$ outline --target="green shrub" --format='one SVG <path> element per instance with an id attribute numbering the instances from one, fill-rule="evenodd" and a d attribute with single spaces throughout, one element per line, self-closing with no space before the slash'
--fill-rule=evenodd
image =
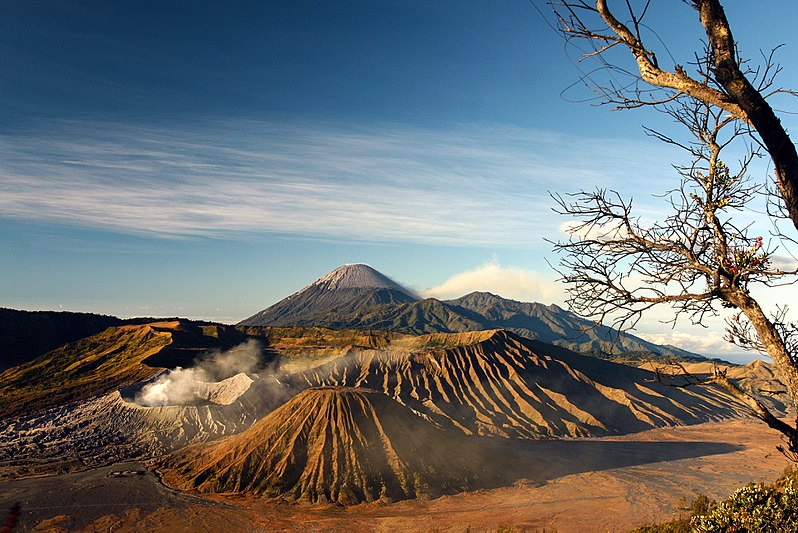
<path id="1" fill-rule="evenodd" d="M 705 515 L 694 516 L 692 520 L 694 531 L 703 532 L 771 532 L 798 531 L 798 484 L 793 476 L 767 486 L 760 484 L 751 484 L 736 491 L 732 496 Z"/>
<path id="2" fill-rule="evenodd" d="M 696 532 L 777 533 L 798 531 L 798 467 L 788 466 L 780 478 L 771 484 L 750 484 L 736 491 L 726 500 L 718 504 L 703 494 L 699 494 L 689 505 L 682 504 L 683 509 L 691 509 L 691 518 L 687 519 L 681 518 L 667 523 L 636 529 L 636 533 L 671 533 Z"/>
<path id="3" fill-rule="evenodd" d="M 706 515 L 718 504 L 713 500 L 706 495 L 702 493 L 697 496 L 693 501 L 690 507 L 691 509 L 692 516 L 697 516 Z"/>
<path id="4" fill-rule="evenodd" d="M 692 530 L 689 519 L 679 519 L 667 523 L 639 528 L 632 531 L 632 533 L 690 533 Z"/>

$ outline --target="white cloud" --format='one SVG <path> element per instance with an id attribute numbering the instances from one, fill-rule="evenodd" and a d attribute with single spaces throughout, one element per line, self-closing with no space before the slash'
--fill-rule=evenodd
<path id="1" fill-rule="evenodd" d="M 459 297 L 475 291 L 488 292 L 507 298 L 521 301 L 538 302 L 547 304 L 555 302 L 560 303 L 563 299 L 563 292 L 553 278 L 535 271 L 514 267 L 502 267 L 498 261 L 494 259 L 474 269 L 453 275 L 440 286 L 422 291 L 422 296 L 443 299 L 450 299 Z"/>
<path id="2" fill-rule="evenodd" d="M 770 255 L 770 263 L 769 267 L 772 269 L 776 269 L 786 271 L 793 271 L 798 269 L 798 261 L 795 257 L 780 255 Z"/>
<path id="3" fill-rule="evenodd" d="M 556 234 L 557 224 L 546 190 L 629 182 L 637 167 L 618 160 L 613 142 L 567 138 L 547 132 L 504 128 L 463 128 L 437 131 L 385 126 L 368 130 L 317 125 L 291 125 L 243 121 L 203 125 L 191 129 L 139 128 L 130 126 L 65 123 L 51 125 L 51 131 L 0 136 L 0 217 L 80 225 L 159 237 L 222 236 L 235 232 L 272 232 L 364 240 L 488 246 L 527 246 L 541 243 L 542 237 Z"/>
<path id="4" fill-rule="evenodd" d="M 764 357 L 755 352 L 744 352 L 738 347 L 725 341 L 723 337 L 723 332 L 721 328 L 705 329 L 697 327 L 698 333 L 690 333 L 683 331 L 669 331 L 661 333 L 647 334 L 637 334 L 642 338 L 657 344 L 667 344 L 710 357 L 716 357 L 733 362 L 744 363 Z"/>

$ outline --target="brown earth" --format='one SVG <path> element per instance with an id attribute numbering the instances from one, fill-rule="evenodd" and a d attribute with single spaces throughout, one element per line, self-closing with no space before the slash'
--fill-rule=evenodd
<path id="1" fill-rule="evenodd" d="M 48 407 L 83 400 L 157 375 L 162 369 L 144 365 L 143 361 L 163 350 L 173 342 L 171 333 L 148 325 L 111 327 L 99 334 L 68 344 L 45 354 L 30 362 L 7 370 L 0 375 L 0 419 L 42 410 Z"/>
<path id="2" fill-rule="evenodd" d="M 670 425 L 692 424 L 744 415 L 748 410 L 717 387 L 673 388 L 657 382 L 653 372 L 577 354 L 565 349 L 524 339 L 502 329 L 456 334 L 439 334 L 398 338 L 380 350 L 362 350 L 322 363 L 290 377 L 293 382 L 306 386 L 351 386 L 381 391 L 442 427 L 458 429 L 467 434 L 500 436 L 509 438 L 584 437 L 629 433 Z"/>
<path id="3" fill-rule="evenodd" d="M 167 368 L 191 366 L 197 357 L 211 349 L 225 349 L 245 341 L 247 336 L 231 327 L 174 320 L 135 325 L 111 327 L 98 334 L 64 345 L 33 360 L 0 373 L 0 419 L 22 416 L 73 402 L 85 401 L 155 376 Z"/>
<path id="4" fill-rule="evenodd" d="M 143 378 L 136 373 L 192 360 L 199 351 L 225 344 L 244 334 L 216 326 L 199 328 L 167 323 L 113 329 L 1 375 L 0 394 L 14 401 L 3 405 L 25 406 L 25 400 L 61 403 L 94 396 L 92 401 L 66 404 L 0 429 L 0 450 L 11 459 L 28 453 L 26 464 L 46 463 L 67 450 L 116 450 L 93 463 L 78 453 L 61 471 L 70 471 L 165 451 L 171 446 L 206 440 L 250 428 L 221 442 L 185 449 L 164 464 L 167 482 L 194 493 L 193 497 L 159 487 L 156 498 L 143 507 L 134 501 L 111 502 L 115 480 L 98 482 L 95 469 L 76 476 L 69 503 L 41 504 L 65 494 L 53 495 L 66 476 L 8 483 L 36 495 L 23 504 L 40 511 L 28 519 L 50 520 L 48 527 L 80 529 L 93 522 L 98 530 L 152 527 L 179 531 L 189 516 L 194 527 L 212 531 L 225 523 L 225 513 L 236 511 L 231 528 L 397 530 L 536 528 L 555 526 L 561 531 L 619 530 L 670 516 L 679 497 L 705 492 L 720 498 L 748 480 L 772 480 L 785 463 L 774 451 L 776 437 L 762 425 L 743 419 L 745 409 L 716 387 L 681 389 L 659 385 L 648 371 L 587 357 L 498 330 L 449 335 L 358 337 L 339 337 L 332 351 L 323 348 L 323 331 L 315 341 L 324 357 L 300 356 L 304 349 L 289 334 L 277 341 L 292 352 L 293 375 L 267 373 L 206 386 L 209 405 L 146 408 L 125 403 L 117 388 Z M 752 367 L 735 378 L 752 382 L 773 377 L 765 367 Z M 24 490 L 0 489 L 0 505 L 10 504 Z M 284 399 L 299 394 L 275 410 L 265 402 L 277 392 Z M 580 440 L 534 440 L 551 436 L 584 438 Z M 181 500 L 180 511 L 170 510 L 172 496 Z M 240 493 L 209 498 L 207 492 Z M 154 476 L 143 476 L 141 483 L 156 483 Z M 86 507 L 91 500 L 91 513 L 69 509 Z M 202 511 L 212 500 L 224 504 Z"/>
<path id="5" fill-rule="evenodd" d="M 59 522 L 79 531 L 244 531 L 545 531 L 590 533 L 610 531 L 619 532 L 671 518 L 685 512 L 683 499 L 691 500 L 700 492 L 719 500 L 746 483 L 772 480 L 780 474 L 788 462 L 773 449 L 779 441 L 777 434 L 755 420 L 735 420 L 672 428 L 660 428 L 633 435 L 577 441 L 527 442 L 532 447 L 516 458 L 518 465 L 537 464 L 538 474 L 506 487 L 461 493 L 433 499 L 412 499 L 395 503 L 375 502 L 351 506 L 294 504 L 259 498 L 235 496 L 193 497 L 154 488 L 143 488 L 157 482 L 151 475 L 116 479 L 87 473 L 12 482 L 0 487 L 0 509 L 7 509 L 15 501 L 21 501 L 24 509 L 19 531 L 28 531 L 41 521 L 62 515 Z M 88 491 L 93 491 L 95 507 L 52 501 L 59 494 L 75 502 L 87 501 Z M 138 494 L 153 495 L 137 499 L 127 496 L 132 486 L 140 486 Z M 102 483 L 103 491 L 96 491 L 95 484 Z M 106 500 L 114 504 L 101 507 Z"/>
<path id="6" fill-rule="evenodd" d="M 486 476 L 475 450 L 461 432 L 452 433 L 442 430 L 382 393 L 366 389 L 323 387 L 302 392 L 240 434 L 211 444 L 193 446 L 180 451 L 160 463 L 167 484 L 183 489 L 215 493 L 245 493 L 313 503 L 330 502 L 349 505 L 365 501 L 406 499 L 422 495 L 437 495 L 471 489 Z"/>
<path id="7" fill-rule="evenodd" d="M 675 369 L 671 366 L 672 373 L 687 372 L 698 377 L 711 375 L 715 371 L 725 372 L 727 376 L 736 382 L 742 389 L 754 394 L 771 409 L 777 413 L 783 415 L 791 408 L 790 396 L 778 370 L 774 365 L 760 360 L 755 360 L 745 365 L 726 365 L 712 362 L 694 363 L 686 363 Z"/>

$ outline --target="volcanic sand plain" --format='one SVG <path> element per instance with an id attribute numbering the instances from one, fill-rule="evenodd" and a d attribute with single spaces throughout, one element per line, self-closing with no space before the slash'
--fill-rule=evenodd
<path id="1" fill-rule="evenodd" d="M 170 489 L 140 463 L 123 464 L 66 475 L 16 480 L 0 485 L 0 509 L 9 509 L 17 501 L 23 508 L 17 531 L 450 531 L 531 531 L 586 532 L 623 531 L 673 518 L 687 512 L 684 508 L 699 492 L 720 500 L 748 482 L 769 482 L 780 475 L 789 462 L 775 449 L 780 437 L 756 419 L 737 419 L 696 425 L 663 428 L 617 437 L 577 440 L 516 441 L 490 438 L 498 453 L 518 465 L 507 477 L 517 481 L 504 487 L 455 494 L 432 499 L 421 498 L 390 503 L 381 501 L 345 507 L 338 505 L 308 505 L 239 496 L 189 494 Z"/>

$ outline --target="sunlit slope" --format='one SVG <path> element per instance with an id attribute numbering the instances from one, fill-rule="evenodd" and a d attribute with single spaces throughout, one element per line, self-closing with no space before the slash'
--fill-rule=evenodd
<path id="1" fill-rule="evenodd" d="M 788 390 L 781 375 L 776 366 L 761 360 L 756 360 L 744 365 L 719 364 L 706 362 L 702 363 L 687 363 L 674 367 L 663 367 L 661 371 L 674 374 L 673 381 L 679 383 L 685 380 L 678 376 L 688 371 L 692 376 L 700 378 L 708 378 L 714 372 L 719 371 L 723 372 L 741 388 L 756 397 L 775 413 L 785 416 L 793 407 Z"/>
<path id="2" fill-rule="evenodd" d="M 242 433 L 209 445 L 189 447 L 164 462 L 166 482 L 183 489 L 194 489 L 204 492 L 240 492 L 312 502 L 334 502 L 349 504 L 383 498 L 398 499 L 414 497 L 422 493 L 434 495 L 467 489 L 474 475 L 467 463 L 476 461 L 461 448 L 463 436 L 453 435 L 441 430 L 382 393 L 366 389 L 338 388 L 317 388 L 304 391 Z"/>
<path id="3" fill-rule="evenodd" d="M 30 361 L 43 354 L 60 346 L 101 332 L 109 327 L 123 325 L 124 321 L 116 317 L 86 313 L 43 311 L 28 311 L 0 308 L 0 372 L 8 368 Z"/>
<path id="4" fill-rule="evenodd" d="M 320 327 L 273 327 L 237 326 L 240 331 L 260 339 L 279 354 L 291 357 L 295 356 L 316 358 L 332 355 L 343 355 L 357 349 L 381 349 L 386 347 L 397 339 L 414 337 L 407 334 L 382 330 L 342 330 Z"/>
<path id="5" fill-rule="evenodd" d="M 658 384 L 653 373 L 629 366 L 580 355 L 561 348 L 525 339 L 503 330 L 456 334 L 439 334 L 399 339 L 383 350 L 361 350 L 294 375 L 293 379 L 314 387 L 322 385 L 360 387 L 381 391 L 443 427 L 455 427 L 466 433 L 527 438 L 562 436 L 574 437 L 628 433 L 660 426 L 690 424 L 746 414 L 746 409 L 716 387 L 676 388 Z"/>
<path id="6" fill-rule="evenodd" d="M 16 416 L 75 401 L 82 400 L 105 394 L 125 386 L 151 378 L 164 368 L 190 364 L 194 357 L 210 348 L 224 346 L 244 338 L 243 334 L 233 329 L 210 325 L 199 326 L 186 322 L 174 321 L 112 327 L 100 333 L 63 346 L 47 353 L 28 363 L 11 368 L 0 374 L 0 417 Z"/>

